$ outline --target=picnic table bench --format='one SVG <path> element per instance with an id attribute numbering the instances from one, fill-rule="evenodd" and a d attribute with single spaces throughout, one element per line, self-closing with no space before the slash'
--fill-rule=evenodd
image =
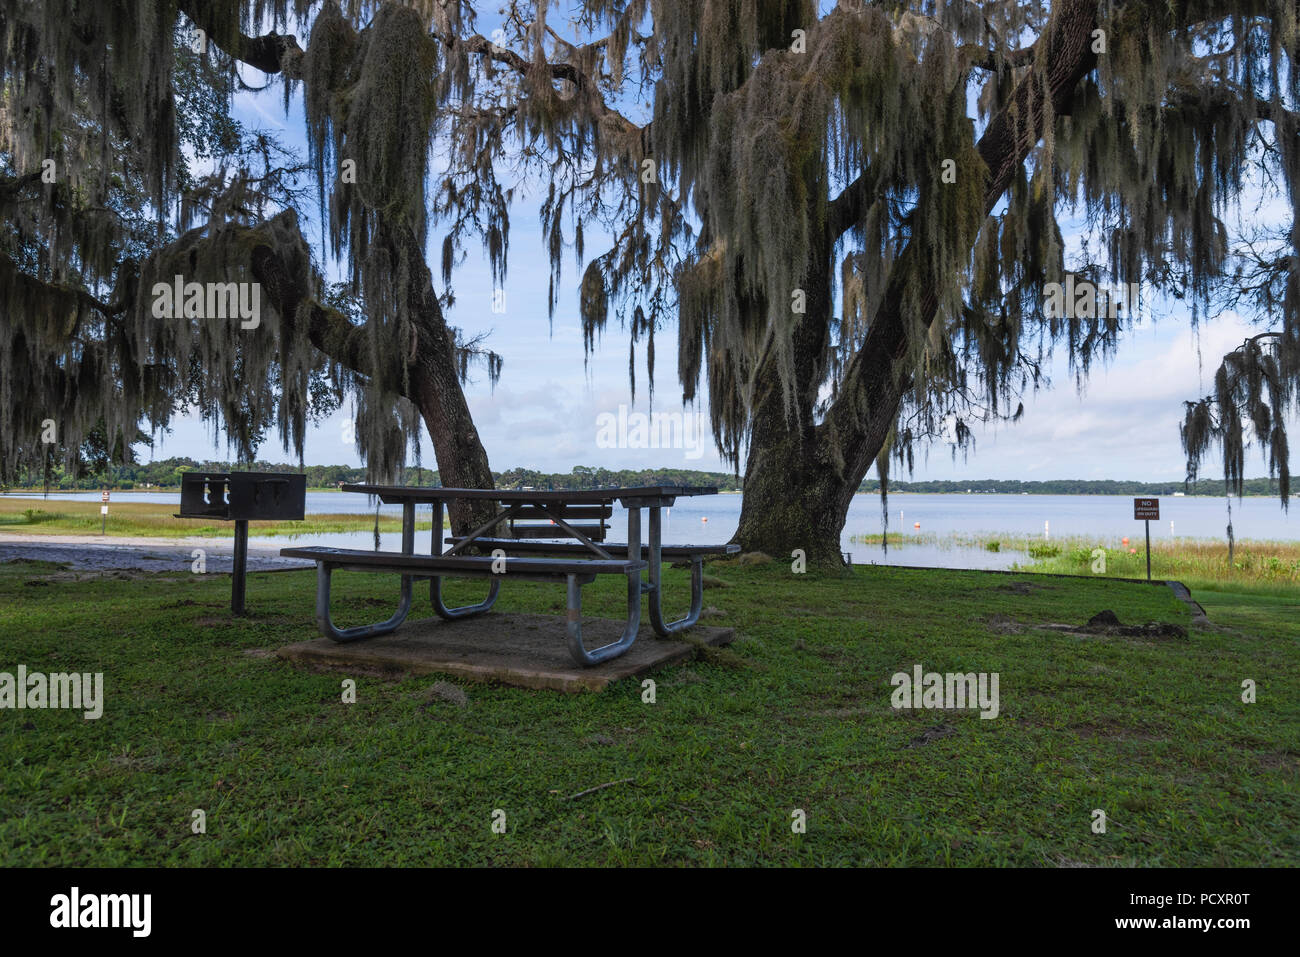
<path id="1" fill-rule="evenodd" d="M 438 616 L 449 621 L 480 614 L 494 606 L 502 578 L 563 582 L 566 586 L 566 639 L 571 656 L 582 665 L 593 665 L 624 653 L 634 643 L 641 621 L 641 596 L 647 596 L 651 626 L 663 638 L 696 624 L 701 610 L 703 585 L 702 564 L 705 556 L 737 553 L 736 545 L 697 546 L 661 544 L 661 509 L 672 506 L 677 497 L 716 494 L 716 488 L 664 486 L 583 490 L 496 490 L 357 485 L 344 485 L 343 490 L 375 495 L 386 504 L 403 505 L 402 551 L 398 552 L 322 547 L 284 547 L 280 555 L 316 561 L 318 573 L 316 620 L 323 634 L 342 643 L 389 633 L 402 625 L 410 611 L 413 581 L 429 580 L 431 605 Z M 381 623 L 338 629 L 330 614 L 330 577 L 335 570 L 396 573 L 402 577 L 397 612 Z M 627 578 L 627 615 L 620 638 L 591 651 L 582 643 L 581 588 L 605 574 L 619 574 Z M 688 559 L 692 568 L 691 606 L 684 618 L 665 622 L 660 603 L 662 563 L 674 559 Z M 466 535 L 446 538 L 451 550 L 443 551 L 442 519 L 445 503 L 456 499 L 487 500 L 501 507 L 491 520 Z M 480 603 L 448 608 L 441 595 L 442 577 L 491 579 L 488 596 Z M 415 554 L 415 507 L 421 504 L 433 505 L 433 531 L 429 555 Z M 615 501 L 627 508 L 628 542 L 607 544 L 604 539 Z M 641 509 L 649 510 L 649 541 L 641 542 Z M 487 532 L 507 523 L 512 537 L 487 537 Z M 574 540 L 559 542 L 539 540 L 560 537 Z M 471 549 L 489 554 L 464 554 Z"/>

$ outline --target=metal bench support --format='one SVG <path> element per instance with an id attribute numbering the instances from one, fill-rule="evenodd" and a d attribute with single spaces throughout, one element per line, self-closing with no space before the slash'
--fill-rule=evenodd
<path id="1" fill-rule="evenodd" d="M 392 632 L 404 622 L 409 613 L 412 599 L 411 577 L 402 575 L 399 607 L 394 615 L 384 622 L 342 629 L 334 625 L 330 613 L 331 574 L 335 566 L 328 562 L 322 561 L 317 564 L 318 576 L 316 611 L 316 621 L 323 634 L 337 642 L 349 642 Z"/>
<path id="2" fill-rule="evenodd" d="M 452 608 L 447 607 L 442 597 L 441 589 L 442 579 L 437 577 L 430 578 L 430 599 L 436 614 L 444 620 L 455 620 L 470 617 L 490 610 L 497 599 L 500 587 L 500 582 L 499 578 L 492 579 L 488 596 L 480 603 Z"/>
<path id="3" fill-rule="evenodd" d="M 617 640 L 589 652 L 583 644 L 581 618 L 581 586 L 576 575 L 570 573 L 567 577 L 567 645 L 571 655 L 576 662 L 588 666 L 599 663 L 622 654 L 635 642 L 640 625 L 642 584 L 640 570 L 627 574 L 627 616 L 624 630 Z M 632 508 L 628 513 L 628 555 L 634 557 L 640 554 L 640 512 Z"/>
<path id="4" fill-rule="evenodd" d="M 648 599 L 650 622 L 656 633 L 663 638 L 685 630 L 697 623 L 702 610 L 703 578 L 703 556 L 696 556 L 691 559 L 691 606 L 687 615 L 675 621 L 665 622 L 661 607 L 662 589 L 661 518 L 661 510 L 657 507 L 650 507 L 649 579 Z"/>

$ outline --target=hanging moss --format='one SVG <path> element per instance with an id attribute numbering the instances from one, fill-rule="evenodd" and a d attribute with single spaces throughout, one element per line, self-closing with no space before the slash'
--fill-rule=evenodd
<path id="1" fill-rule="evenodd" d="M 878 414 L 861 382 L 845 384 L 884 308 L 906 331 L 889 373 L 906 384 L 893 446 L 902 460 L 949 415 L 1008 415 L 1056 348 L 1066 351 L 1079 382 L 1116 347 L 1132 316 L 1047 314 L 1043 289 L 1069 275 L 1185 296 L 1199 320 L 1234 283 L 1280 330 L 1230 357 L 1187 428 L 1189 457 L 1221 441 L 1234 476 L 1247 434 L 1285 469 L 1284 411 L 1295 382 L 1297 219 L 1258 264 L 1263 282 L 1235 281 L 1250 256 L 1225 225 L 1252 175 L 1281 188 L 1293 211 L 1300 202 L 1300 72 L 1292 68 L 1300 36 L 1294 4 L 1099 4 L 1096 21 L 1107 46 L 1058 117 L 1046 92 L 1056 52 L 1045 39 L 1072 4 L 842 1 L 829 10 L 811 0 L 584 0 L 572 24 L 552 31 L 557 5 L 507 0 L 504 47 L 474 34 L 472 3 L 275 0 L 219 0 L 201 5 L 218 47 L 267 30 L 311 32 L 283 90 L 303 89 L 310 163 L 327 217 L 322 252 L 345 258 L 361 350 L 379 372 L 364 382 L 316 364 L 299 335 L 304 316 L 271 316 L 262 334 L 233 339 L 229 329 L 157 327 L 136 298 L 140 283 L 178 265 L 226 281 L 248 275 L 247 231 L 276 213 L 254 210 L 259 189 L 233 167 L 180 197 L 175 50 L 183 0 L 0 5 L 5 77 L 0 104 L 0 203 L 7 216 L 0 299 L 15 319 L 0 329 L 0 396 L 38 396 L 0 423 L 0 459 L 31 446 L 37 406 L 59 408 L 75 439 L 102 417 L 124 430 L 146 411 L 162 418 L 186 388 L 206 397 L 242 448 L 273 427 L 290 441 L 309 412 L 313 375 L 367 392 L 358 409 L 368 454 L 387 469 L 412 434 L 399 401 L 432 297 L 423 251 L 429 222 L 439 222 L 445 285 L 470 233 L 480 234 L 495 283 L 505 278 L 512 191 L 501 170 L 512 164 L 547 181 L 540 215 L 554 298 L 570 248 L 581 264 L 580 315 L 588 350 L 614 315 L 631 335 L 629 379 L 635 384 L 637 341 L 652 372 L 654 331 L 676 321 L 683 398 L 695 400 L 704 374 L 721 450 L 738 463 L 757 403 L 774 387 L 800 436 L 837 412 L 817 460 L 847 469 L 845 449 Z M 987 171 L 978 139 L 994 120 L 1001 135 L 1035 139 L 1018 169 Z M 302 237 L 274 236 L 298 276 L 316 275 Z M 1057 214 L 1082 217 L 1089 245 L 1068 258 Z M 614 236 L 613 248 L 583 262 L 593 223 Z M 66 173 L 51 190 L 29 178 L 51 156 Z M 426 192 L 430 143 L 440 144 L 438 189 Z M 453 337 L 463 372 L 472 347 Z M 149 252 L 137 276 L 123 262 Z M 620 115 L 646 97 L 643 117 Z M 234 69 L 217 49 L 214 69 Z M 793 307 L 800 290 L 814 311 Z"/>
<path id="2" fill-rule="evenodd" d="M 762 381 L 776 377 L 793 431 L 803 429 L 811 394 L 824 396 L 812 414 L 840 413 L 819 454 L 839 462 L 839 443 L 855 439 L 842 426 L 872 419 L 864 388 L 840 389 L 890 290 L 899 291 L 906 347 L 894 365 L 909 388 L 899 409 L 895 452 L 902 459 L 955 412 L 958 442 L 969 440 L 968 419 L 1019 416 L 1021 394 L 1046 382 L 1042 371 L 1057 347 L 1082 385 L 1097 360 L 1112 355 L 1135 317 L 1131 308 L 1054 316 L 1044 309 L 1046 286 L 1073 278 L 1099 285 L 1142 284 L 1143 307 L 1163 292 L 1189 302 L 1195 323 L 1233 285 L 1286 333 L 1269 340 L 1284 351 L 1296 325 L 1300 221 L 1293 216 L 1286 243 L 1258 268 L 1267 281 L 1234 280 L 1243 261 L 1224 222 L 1253 176 L 1281 184 L 1293 210 L 1300 208 L 1300 73 L 1292 67 L 1300 34 L 1295 6 L 1278 2 L 1240 8 L 1208 3 L 1102 5 L 1090 36 L 1097 62 L 1070 99 L 1068 115 L 1056 116 L 1045 86 L 1056 56 L 1047 38 L 1063 4 L 937 2 L 875 4 L 843 2 L 825 14 L 798 0 L 706 0 L 688 5 L 663 1 L 649 6 L 655 42 L 644 47 L 640 66 L 656 83 L 647 151 L 665 172 L 664 189 L 699 217 L 702 228 L 671 280 L 678 315 L 679 371 L 687 401 L 707 375 L 719 450 L 738 462 Z M 1227 378 L 1196 414 L 1231 423 L 1245 409 L 1254 439 L 1282 472 L 1285 466 L 1281 384 L 1292 373 L 1280 358 L 1272 366 L 1248 352 L 1225 362 Z M 582 317 L 589 345 L 605 311 L 656 298 L 661 277 L 639 257 L 653 231 L 633 220 L 601 263 L 599 284 L 583 282 Z M 1026 160 L 989 205 L 976 125 L 998 116 L 1010 137 L 1041 128 Z M 838 282 L 840 313 L 801 317 L 789 304 L 794 289 Z M 798 366 L 793 345 L 806 322 L 825 324 L 825 358 Z M 1069 262 L 1057 215 L 1060 210 L 1084 217 L 1088 244 Z M 845 186 L 864 184 L 846 229 L 824 242 L 828 218 L 843 216 Z M 1230 462 L 1240 444 L 1228 425 L 1188 433 L 1224 442 Z M 596 4 L 614 34 L 617 4 Z M 945 182 L 937 166 L 947 159 L 957 177 Z M 646 215 L 643 184 L 629 181 Z M 970 117 L 966 99 L 974 86 L 977 111 Z M 932 321 L 922 305 L 937 300 Z"/>
<path id="3" fill-rule="evenodd" d="M 468 26 L 462 3 L 286 0 L 111 0 L 100 4 L 56 0 L 0 7 L 5 77 L 0 93 L 0 202 L 12 227 L 0 241 L 0 300 L 22 318 L 0 324 L 0 395 L 26 397 L 0 414 L 0 478 L 45 452 L 35 438 L 46 416 L 57 419 L 61 446 L 71 454 L 96 421 L 131 437 L 142 419 L 162 429 L 177 410 L 193 404 L 244 460 L 274 431 L 299 453 L 307 421 L 334 408 L 345 391 L 358 398 L 359 440 L 373 478 L 395 478 L 408 447 L 418 456 L 419 417 L 404 396 L 415 392 L 408 373 L 421 335 L 445 335 L 464 378 L 470 362 L 484 361 L 493 384 L 501 373 L 501 358 L 443 324 L 424 261 L 427 162 L 438 107 L 469 90 L 469 59 L 462 50 L 440 59 L 438 39 L 463 35 Z M 324 237 L 351 270 L 351 297 L 327 293 L 297 226 L 295 164 L 263 133 L 212 157 L 216 168 L 195 177 L 178 157 L 176 66 L 203 74 L 181 85 L 208 109 L 228 109 L 238 67 L 232 56 L 279 42 L 286 111 L 294 91 L 303 88 L 310 165 L 316 174 Z M 187 282 L 253 282 L 252 252 L 271 248 L 291 282 L 308 293 L 291 315 L 276 314 L 274 294 L 263 299 L 260 326 L 242 330 L 238 321 L 158 317 L 151 312 L 153 286 L 181 274 Z M 323 308 L 337 321 L 325 343 L 373 374 L 360 377 L 324 357 L 307 337 L 312 318 Z M 496 275 L 504 276 L 508 221 L 501 217 L 485 236 Z M 196 35 L 183 12 L 197 16 L 209 37 L 202 53 L 174 55 Z M 58 162 L 57 184 L 47 188 L 37 178 L 43 158 Z M 311 30 L 305 54 L 283 36 Z M 348 302 L 346 317 L 322 301 Z"/>

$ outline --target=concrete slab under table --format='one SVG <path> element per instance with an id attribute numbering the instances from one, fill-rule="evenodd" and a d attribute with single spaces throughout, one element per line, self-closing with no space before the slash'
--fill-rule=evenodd
<path id="1" fill-rule="evenodd" d="M 718 647 L 734 640 L 734 629 L 697 625 L 689 630 L 691 642 L 659 638 L 648 623 L 640 628 L 636 641 L 624 654 L 594 666 L 579 666 L 570 656 L 553 614 L 496 614 L 446 623 L 437 618 L 407 623 L 396 632 L 356 642 L 341 643 L 322 637 L 281 647 L 274 654 L 291 661 L 346 670 L 350 667 L 409 674 L 439 673 L 480 681 L 494 681 L 516 686 L 569 692 L 602 690 L 615 680 L 640 677 L 665 666 L 697 656 L 696 642 Z M 617 639 L 626 624 L 622 621 L 595 618 L 583 620 L 584 633 L 590 634 L 592 647 Z"/>

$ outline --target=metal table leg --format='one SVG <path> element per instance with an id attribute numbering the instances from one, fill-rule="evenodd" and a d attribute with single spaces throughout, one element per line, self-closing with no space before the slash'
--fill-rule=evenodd
<path id="1" fill-rule="evenodd" d="M 442 597 L 440 577 L 431 577 L 430 582 L 430 599 L 436 614 L 444 620 L 453 620 L 473 616 L 489 610 L 494 604 L 499 592 L 500 578 L 492 578 L 488 596 L 480 603 L 452 608 L 447 607 Z M 433 502 L 433 539 L 430 553 L 436 556 L 442 554 L 442 541 L 443 503 L 441 499 Z"/>
<path id="2" fill-rule="evenodd" d="M 656 633 L 662 637 L 686 630 L 698 621 L 702 609 L 703 575 L 703 561 L 701 556 L 692 559 L 691 594 L 691 605 L 687 616 L 672 622 L 665 622 L 661 607 L 662 557 L 661 526 L 661 509 L 656 506 L 650 508 L 648 557 L 649 563 L 649 574 L 648 601 L 650 622 Z"/>

